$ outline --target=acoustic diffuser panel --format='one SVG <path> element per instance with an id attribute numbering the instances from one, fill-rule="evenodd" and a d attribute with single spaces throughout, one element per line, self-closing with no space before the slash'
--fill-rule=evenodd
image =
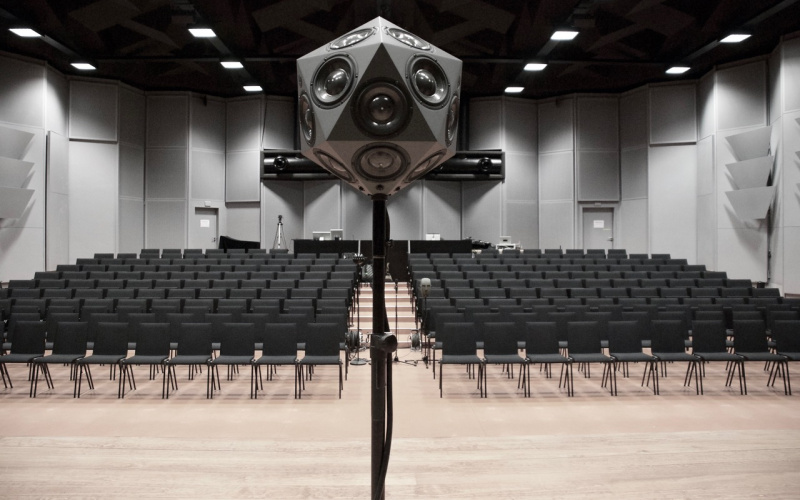
<path id="1" fill-rule="evenodd" d="M 729 136 L 726 139 L 738 161 L 726 165 L 731 176 L 734 184 L 738 189 L 725 193 L 729 200 L 734 211 L 739 219 L 745 220 L 762 219 L 766 218 L 776 191 L 776 186 L 767 186 L 775 158 L 770 154 L 770 143 L 771 127 L 767 126 L 743 133 Z"/>
<path id="2" fill-rule="evenodd" d="M 26 189 L 22 187 L 26 182 L 34 163 L 21 160 L 24 156 L 32 139 L 34 134 L 6 127 L 0 125 L 0 219 L 15 218 L 20 218 L 24 212 L 35 190 Z"/>

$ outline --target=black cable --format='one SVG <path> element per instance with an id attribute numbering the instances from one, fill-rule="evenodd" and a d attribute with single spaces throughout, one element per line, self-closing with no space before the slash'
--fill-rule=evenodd
<path id="1" fill-rule="evenodd" d="M 391 447 L 393 424 L 393 407 L 392 384 L 392 355 L 387 353 L 386 374 L 386 429 L 383 452 L 374 500 L 383 500 L 384 486 L 387 473 Z"/>

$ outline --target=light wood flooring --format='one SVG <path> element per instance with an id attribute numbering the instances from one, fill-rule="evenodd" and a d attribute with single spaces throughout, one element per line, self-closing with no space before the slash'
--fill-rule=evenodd
<path id="1" fill-rule="evenodd" d="M 480 400 L 473 380 L 468 380 L 462 368 L 445 366 L 444 398 L 439 398 L 438 383 L 425 366 L 394 363 L 395 430 L 386 489 L 388 499 L 659 498 L 800 498 L 800 385 L 793 396 L 784 396 L 782 387 L 766 388 L 766 375 L 757 364 L 748 365 L 748 396 L 739 396 L 738 386 L 725 388 L 723 366 L 708 367 L 704 397 L 683 386 L 683 366 L 673 365 L 658 397 L 639 385 L 642 367 L 632 365 L 630 379 L 619 378 L 619 396 L 611 397 L 600 385 L 600 368 L 595 366 L 590 380 L 576 372 L 574 399 L 558 388 L 558 378 L 548 379 L 534 367 L 531 399 L 523 398 L 515 380 L 508 380 L 498 367 L 489 367 L 489 398 Z M 29 398 L 25 367 L 9 365 L 15 389 L 0 389 L 0 498 L 91 498 L 336 499 L 369 498 L 370 366 L 352 366 L 341 400 L 337 399 L 335 367 L 319 367 L 300 400 L 293 400 L 291 369 L 283 368 L 256 401 L 248 399 L 249 373 L 244 369 L 235 381 L 222 380 L 222 391 L 212 400 L 205 400 L 205 375 L 187 382 L 185 368 L 178 370 L 180 388 L 167 400 L 160 400 L 161 381 L 147 381 L 147 368 L 136 368 L 138 388 L 119 401 L 106 369 L 94 369 L 96 389 L 74 400 L 66 366 L 51 366 L 56 389 L 47 391 L 41 383 L 38 399 Z M 401 360 L 420 359 L 420 353 L 400 350 Z"/>

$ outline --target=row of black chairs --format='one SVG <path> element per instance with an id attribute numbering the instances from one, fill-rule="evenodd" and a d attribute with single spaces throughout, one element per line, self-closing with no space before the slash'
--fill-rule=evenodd
<path id="1" fill-rule="evenodd" d="M 175 279 L 185 280 L 192 279 L 235 279 L 240 280 L 255 279 L 341 279 L 352 278 L 356 273 L 356 268 L 349 266 L 314 265 L 310 266 L 242 265 L 222 266 L 188 266 L 170 265 L 148 266 L 108 266 L 94 265 L 95 269 L 44 271 L 36 272 L 32 280 L 12 280 L 9 284 L 9 288 L 32 288 L 41 287 L 48 288 L 59 287 L 59 280 L 144 279 L 158 280 Z"/>
<path id="2" fill-rule="evenodd" d="M 180 256 L 184 256 L 196 258 L 205 256 L 214 257 L 263 255 L 272 256 L 290 255 L 289 250 L 284 248 L 276 249 L 243 249 L 239 248 L 233 249 L 208 249 L 190 248 L 186 249 L 172 248 L 161 249 L 150 248 L 146 249 L 141 249 L 139 253 L 129 252 L 112 253 L 106 252 L 95 253 L 93 258 L 98 259 L 119 258 L 117 259 L 134 258 L 141 256 L 148 258 L 157 257 L 163 255 L 173 258 Z"/>
<path id="3" fill-rule="evenodd" d="M 342 330 L 340 321 L 324 322 L 331 318 L 319 318 L 318 322 L 307 323 L 296 317 L 287 317 L 285 322 L 268 322 L 262 325 L 252 322 L 203 321 L 210 318 L 198 318 L 177 323 L 153 322 L 132 323 L 115 321 L 76 322 L 62 321 L 53 336 L 42 322 L 18 322 L 9 354 L 0 355 L 0 370 L 5 388 L 13 387 L 6 364 L 20 363 L 29 364 L 30 397 L 36 396 L 40 374 L 49 388 L 54 389 L 48 366 L 52 364 L 69 364 L 70 378 L 74 380 L 73 397 L 80 398 L 82 380 L 85 374 L 90 390 L 94 388 L 90 365 L 111 365 L 110 378 L 114 378 L 119 366 L 118 397 L 123 399 L 126 389 L 136 389 L 133 366 L 150 365 L 150 380 L 154 378 L 159 368 L 162 374 L 162 398 L 168 398 L 170 389 L 177 390 L 176 365 L 188 365 L 190 380 L 198 367 L 207 366 L 207 397 L 212 398 L 215 390 L 220 390 L 219 366 L 228 366 L 228 380 L 233 378 L 233 367 L 242 365 L 251 366 L 250 397 L 256 399 L 259 388 L 263 389 L 262 367 L 267 366 L 270 380 L 276 365 L 293 365 L 295 370 L 295 397 L 301 397 L 301 390 L 305 388 L 304 368 L 308 368 L 308 379 L 313 375 L 313 367 L 320 365 L 339 365 L 339 399 L 343 388 L 342 364 L 340 356 Z M 51 347 L 46 344 L 49 332 L 54 339 Z M 255 359 L 256 351 L 261 351 L 261 358 Z M 135 342 L 131 343 L 131 332 L 135 333 Z M 298 357 L 298 351 L 304 351 L 304 357 Z M 299 319 L 300 323 L 290 322 Z"/>
<path id="4" fill-rule="evenodd" d="M 270 259 L 254 258 L 247 259 L 162 259 L 77 259 L 75 264 L 61 264 L 56 266 L 56 271 L 64 272 L 85 271 L 101 271 L 105 270 L 120 271 L 141 270 L 152 271 L 154 266 L 169 271 L 179 271 L 185 268 L 196 271 L 213 270 L 231 270 L 235 268 L 245 268 L 242 270 L 251 270 L 254 265 L 257 270 L 263 268 L 267 270 L 280 270 L 287 267 L 291 270 L 308 270 L 308 268 L 320 269 L 331 268 L 351 268 L 356 267 L 352 260 L 346 259 L 296 259 L 290 258 Z"/>
<path id="5" fill-rule="evenodd" d="M 453 260 L 449 259 L 439 260 L 409 260 L 409 267 L 413 270 L 462 271 L 489 271 L 528 270 L 551 271 L 607 271 L 611 270 L 626 271 L 657 271 L 662 268 L 666 271 L 709 272 L 704 265 L 689 265 L 685 259 L 671 259 L 667 261 L 655 260 L 613 259 L 558 259 L 512 258 L 488 260 L 484 259 L 477 259 L 459 258 Z"/>
<path id="6" fill-rule="evenodd" d="M 550 248 L 542 249 L 531 249 L 509 248 L 504 249 L 488 248 L 478 252 L 464 253 L 460 252 L 450 253 L 443 252 L 413 253 L 409 254 L 409 258 L 420 259 L 426 257 L 430 259 L 461 258 L 467 257 L 482 258 L 497 258 L 521 256 L 544 256 L 550 258 L 582 256 L 591 256 L 597 258 L 604 255 L 616 258 L 623 258 L 627 256 L 640 259 L 658 259 L 663 260 L 670 259 L 671 255 L 667 253 L 656 253 L 652 254 L 636 253 L 628 254 L 626 249 L 554 249 Z"/>
<path id="7" fill-rule="evenodd" d="M 442 369 L 445 364 L 467 365 L 470 378 L 474 373 L 474 366 L 478 366 L 478 388 L 482 397 L 487 395 L 486 364 L 503 365 L 511 379 L 514 365 L 520 366 L 517 387 L 522 389 L 525 396 L 530 396 L 530 364 L 540 364 L 547 378 L 551 376 L 552 364 L 562 365 L 559 388 L 564 387 L 570 397 L 574 395 L 573 365 L 578 364 L 585 377 L 591 377 L 590 365 L 598 363 L 603 364 L 602 387 L 607 387 L 611 395 L 617 395 L 616 373 L 620 370 L 625 378 L 629 375 L 628 363 L 645 363 L 641 385 L 653 383 L 653 394 L 659 394 L 659 363 L 662 377 L 667 375 L 667 362 L 688 362 L 683 386 L 690 386 L 694 377 L 696 394 L 702 394 L 706 363 L 725 362 L 727 374 L 725 387 L 733 385 L 734 376 L 738 375 L 740 394 L 747 394 L 745 363 L 752 361 L 766 363 L 767 385 L 772 386 L 779 375 L 783 379 L 785 395 L 791 394 L 788 362 L 800 360 L 800 320 L 776 321 L 769 336 L 761 320 L 738 320 L 735 325 L 736 334 L 730 345 L 724 324 L 715 320 L 696 320 L 691 323 L 691 350 L 687 352 L 685 324 L 680 320 L 660 319 L 649 322 L 649 345 L 643 347 L 641 322 L 634 320 L 610 321 L 605 324 L 606 340 L 603 344 L 601 323 L 597 321 L 565 321 L 561 326 L 556 321 L 486 322 L 479 327 L 474 323 L 453 318 L 440 325 L 436 333 L 436 348 L 442 351 L 439 367 L 440 398 L 443 393 Z M 480 328 L 485 334 L 483 341 L 479 341 L 477 333 Z M 560 340 L 559 329 L 566 331 L 565 340 Z M 518 354 L 521 348 L 525 348 L 525 356 Z M 770 338 L 774 344 L 771 350 L 769 344 Z"/>

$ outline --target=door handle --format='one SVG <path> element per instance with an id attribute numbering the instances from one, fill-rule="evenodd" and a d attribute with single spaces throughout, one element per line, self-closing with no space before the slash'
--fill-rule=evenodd
<path id="1" fill-rule="evenodd" d="M 606 240 L 612 242 L 614 241 L 613 237 L 611 237 Z"/>

